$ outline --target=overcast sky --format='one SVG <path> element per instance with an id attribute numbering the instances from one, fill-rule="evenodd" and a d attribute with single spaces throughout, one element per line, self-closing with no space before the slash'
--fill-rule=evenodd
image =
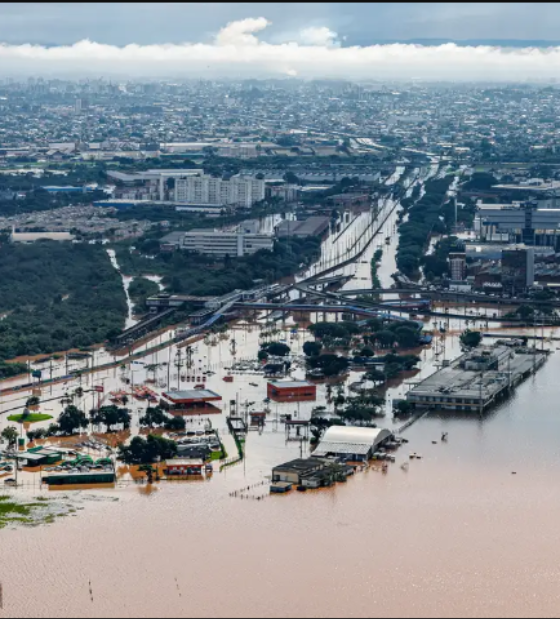
<path id="1" fill-rule="evenodd" d="M 272 24 L 264 37 L 270 41 L 286 40 L 305 26 L 325 26 L 347 37 L 347 42 L 363 45 L 379 39 L 439 38 L 456 39 L 560 39 L 560 6 L 556 3 L 342 3 L 141 3 L 8 3 L 0 3 L 0 41 L 12 43 L 71 44 L 85 38 L 114 45 L 196 42 L 210 41 L 218 30 L 231 21 L 252 17 L 266 17 Z"/>
<path id="2" fill-rule="evenodd" d="M 476 79 L 502 80 L 555 79 L 560 77 L 560 47 L 545 49 L 512 49 L 497 47 L 442 45 L 431 47 L 397 44 L 378 45 L 380 41 L 406 41 L 411 39 L 478 40 L 560 40 L 560 5 L 540 3 L 368 3 L 285 3 L 158 3 L 69 3 L 2 3 L 0 7 L 0 75 L 110 75 L 124 77 L 160 77 L 277 76 L 469 80 Z"/>

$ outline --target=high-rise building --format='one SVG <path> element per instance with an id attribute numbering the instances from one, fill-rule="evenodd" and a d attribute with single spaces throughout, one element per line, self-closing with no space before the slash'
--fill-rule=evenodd
<path id="1" fill-rule="evenodd" d="M 451 280 L 456 281 L 461 281 L 465 280 L 466 276 L 466 252 L 453 252 L 449 254 L 450 272 Z"/>
<path id="2" fill-rule="evenodd" d="M 502 285 L 504 292 L 513 293 L 525 290 L 534 284 L 534 250 L 532 247 L 520 246 L 504 249 L 502 252 L 502 259 L 501 263 L 502 275 Z"/>
<path id="3" fill-rule="evenodd" d="M 75 102 L 75 112 L 76 114 L 80 114 L 82 111 L 82 105 L 83 103 L 81 98 L 77 98 Z"/>
<path id="4" fill-rule="evenodd" d="M 217 178 L 207 175 L 200 175 L 176 179 L 175 184 L 175 201 L 199 204 L 211 204 L 232 205 L 250 208 L 255 202 L 265 199 L 265 184 L 264 180 L 247 177 L 239 177 L 235 176 L 228 180 Z"/>

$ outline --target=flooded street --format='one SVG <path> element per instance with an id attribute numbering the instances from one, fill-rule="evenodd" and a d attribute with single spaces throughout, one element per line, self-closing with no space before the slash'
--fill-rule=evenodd
<path id="1" fill-rule="evenodd" d="M 281 415 L 307 420 L 316 406 L 327 406 L 327 385 L 318 383 L 316 402 L 272 403 L 263 432 L 248 432 L 244 461 L 202 480 L 137 484 L 123 471 L 114 489 L 58 491 L 39 487 L 39 474 L 22 472 L 23 485 L 14 494 L 81 497 L 84 509 L 43 527 L 0 530 L 2 605 L 0 617 L 136 618 L 213 617 L 231 618 L 502 617 L 556 617 L 560 606 L 557 529 L 560 420 L 556 405 L 560 358 L 554 341 L 545 344 L 554 351 L 542 369 L 517 388 L 511 398 L 481 417 L 474 414 L 431 414 L 402 433 L 411 443 L 402 447 L 385 475 L 374 467 L 328 489 L 267 497 L 259 501 L 274 466 L 309 453 L 307 444 L 286 440 Z M 58 377 L 107 362 L 115 366 L 42 387 L 43 411 L 56 418 L 62 408 L 60 398 L 81 384 L 84 394 L 74 403 L 87 410 L 97 404 L 93 386 L 102 384 L 105 393 L 148 381 L 158 391 L 193 388 L 198 382 L 221 395 L 220 413 L 208 416 L 232 457 L 236 448 L 225 420 L 233 399 L 261 411 L 266 407 L 267 381 L 262 374 L 236 373 L 231 367 L 238 360 L 255 360 L 260 342 L 271 329 L 263 312 L 255 325 L 240 321 L 230 326 L 223 338 L 213 335 L 194 341 L 190 381 L 173 365 L 180 355 L 185 360 L 185 346 L 172 345 L 140 356 L 136 363 L 120 366 L 126 352 L 115 355 L 100 348 L 87 360 L 62 360 L 32 366 Z M 344 223 L 344 232 L 324 240 L 321 256 L 300 280 L 366 248 L 357 260 L 331 273 L 354 276 L 343 289 L 371 288 L 371 260 L 377 248 L 384 250 L 377 276 L 387 289 L 396 270 L 398 204 L 389 199 L 381 204 L 375 222 L 371 213 L 363 213 Z M 378 424 L 396 432 L 403 422 L 392 419 L 392 399 L 403 397 L 411 384 L 429 375 L 443 362 L 461 353 L 459 337 L 466 320 L 433 316 L 425 323 L 435 334 L 431 346 L 413 351 L 423 360 L 419 369 L 389 383 L 384 417 Z M 311 338 L 303 320 L 276 321 L 273 338 L 290 345 L 293 357 L 292 378 L 304 379 L 303 344 Z M 21 411 L 32 390 L 0 394 L 0 412 Z M 132 432 L 136 434 L 147 403 L 131 398 Z M 175 331 L 168 328 L 135 348 L 140 352 L 170 339 Z M 187 430 L 201 429 L 206 418 L 187 417 Z M 467 308 L 448 303 L 435 305 L 436 309 L 466 312 Z M 500 314 L 508 309 L 468 307 L 471 311 Z M 507 333 L 497 321 L 488 321 L 488 332 Z M 363 372 L 351 372 L 345 386 L 359 380 Z M 358 237 L 373 227 L 378 234 L 365 236 L 362 248 Z M 2 383 L 2 387 L 28 382 L 26 377 Z M 248 500 L 230 494 L 248 487 Z M 544 329 L 545 336 L 560 337 L 560 329 Z M 510 328 L 509 332 L 533 334 L 533 329 Z M 473 314 L 471 325 L 487 325 Z M 422 460 L 408 460 L 413 451 L 423 456 Z M 440 442 L 442 431 L 450 434 L 447 443 Z M 10 423 L 0 416 L 0 430 Z M 398 466 L 410 462 L 408 472 Z"/>

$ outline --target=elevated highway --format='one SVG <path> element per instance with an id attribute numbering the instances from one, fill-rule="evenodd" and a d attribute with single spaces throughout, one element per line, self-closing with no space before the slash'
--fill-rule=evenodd
<path id="1" fill-rule="evenodd" d="M 520 297 L 507 298 L 501 297 L 493 297 L 480 293 L 430 290 L 422 288 L 415 289 L 401 288 L 391 288 L 387 289 L 373 288 L 367 289 L 354 289 L 342 290 L 337 293 L 341 296 L 348 297 L 356 297 L 362 295 L 385 294 L 395 294 L 418 295 L 432 299 L 440 300 L 473 302 L 484 303 L 488 305 L 521 305 L 525 304 L 539 306 L 547 306 L 560 307 L 560 300 L 554 299 L 549 301 L 535 300 L 530 298 Z"/>
<path id="2" fill-rule="evenodd" d="M 430 310 L 425 310 L 417 311 L 424 316 L 429 316 L 460 319 L 472 321 L 504 323 L 514 325 L 532 325 L 532 323 L 521 319 L 513 319 L 484 315 L 475 315 L 456 312 L 445 312 Z M 339 303 L 337 312 L 353 311 L 343 309 L 351 306 L 355 309 L 356 305 L 349 306 L 342 292 L 336 293 L 312 290 L 304 284 L 294 285 L 299 290 L 310 296 L 320 297 Z M 397 306 L 391 305 L 390 308 L 382 302 L 360 300 L 359 305 L 363 308 L 369 308 L 376 309 L 380 312 L 390 310 L 390 314 L 402 316 L 404 314 L 408 315 L 410 310 L 401 309 Z M 392 292 L 396 289 L 390 289 Z"/>

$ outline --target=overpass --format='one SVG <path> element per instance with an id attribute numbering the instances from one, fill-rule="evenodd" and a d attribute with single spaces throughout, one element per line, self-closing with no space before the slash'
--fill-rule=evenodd
<path id="1" fill-rule="evenodd" d="M 395 321 L 408 321 L 411 319 L 387 312 L 380 312 L 374 308 L 370 309 L 358 306 L 348 305 L 331 305 L 325 304 L 323 305 L 299 302 L 274 303 L 260 302 L 235 302 L 233 306 L 240 309 L 261 310 L 269 310 L 305 312 L 344 313 L 353 314 L 370 318 L 383 318 Z M 423 322 L 419 321 L 413 321 L 423 326 Z"/>
<path id="2" fill-rule="evenodd" d="M 175 295 L 162 293 L 149 297 L 146 301 L 146 305 L 153 311 L 158 311 L 164 308 L 177 308 L 186 303 L 194 303 L 199 305 L 203 305 L 211 300 L 215 299 L 215 296 L 203 296 L 183 295 L 179 294 Z"/>
<path id="3" fill-rule="evenodd" d="M 116 344 L 121 345 L 127 343 L 130 339 L 135 340 L 147 334 L 152 330 L 156 328 L 163 319 L 175 312 L 176 308 L 172 307 L 154 316 L 152 316 L 138 323 L 123 331 L 116 339 Z"/>
<path id="4" fill-rule="evenodd" d="M 363 295 L 386 294 L 396 294 L 419 295 L 433 299 L 447 300 L 452 301 L 481 302 L 491 305 L 519 305 L 526 304 L 538 306 L 540 305 L 549 306 L 560 307 L 560 300 L 535 300 L 530 298 L 516 297 L 511 298 L 497 297 L 492 297 L 483 293 L 433 290 L 423 289 L 393 288 L 386 289 L 380 288 L 373 288 L 369 289 L 351 289 L 338 291 L 338 294 L 345 297 L 351 297 Z"/>
<path id="5" fill-rule="evenodd" d="M 507 319 L 503 317 L 497 317 L 485 315 L 472 315 L 455 312 L 445 312 L 430 310 L 420 310 L 423 316 L 429 316 L 462 319 L 471 321 L 492 322 L 532 326 L 532 323 L 522 319 Z M 346 312 L 345 308 L 352 307 L 346 305 L 346 301 L 341 293 L 336 293 L 312 290 L 305 285 L 300 284 L 294 286 L 299 290 L 309 295 L 331 300 L 340 303 L 337 312 Z M 373 309 L 386 310 L 389 308 L 381 301 L 365 301 L 360 300 L 360 305 Z M 400 314 L 410 312 L 393 305 L 389 307 L 393 314 Z M 350 309 L 349 312 L 354 312 Z M 389 289 L 393 291 L 396 289 Z"/>

